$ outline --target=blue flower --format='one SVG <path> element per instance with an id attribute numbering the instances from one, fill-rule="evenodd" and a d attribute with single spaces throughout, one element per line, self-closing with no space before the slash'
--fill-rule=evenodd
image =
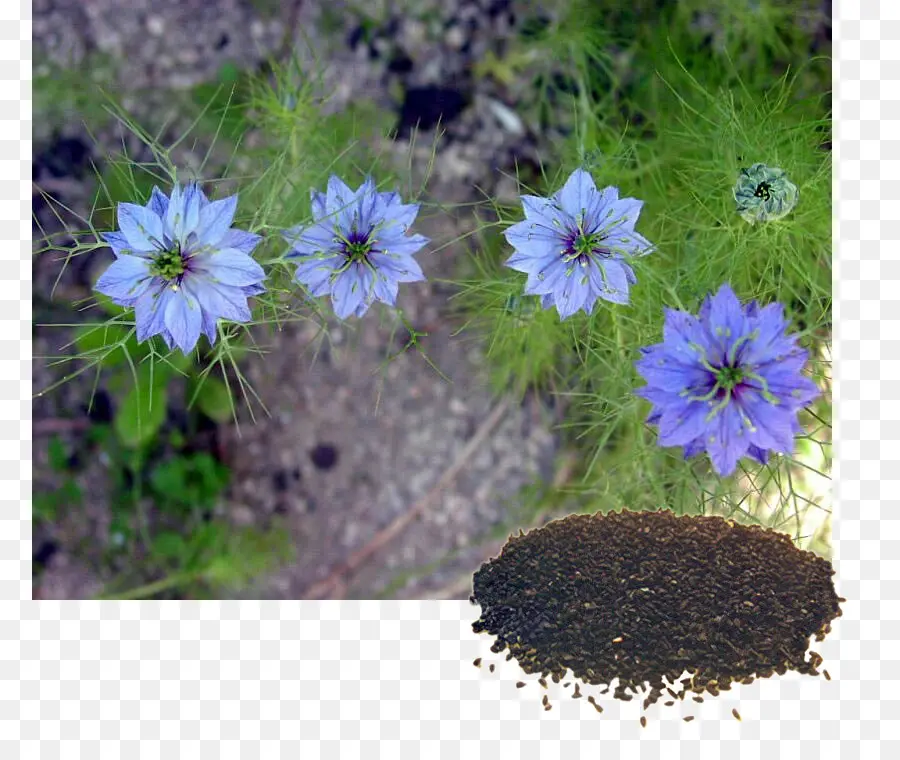
<path id="1" fill-rule="evenodd" d="M 727 283 L 715 295 L 706 297 L 697 316 L 667 308 L 662 343 L 645 348 L 636 368 L 648 384 L 635 392 L 654 405 L 646 422 L 658 425 L 660 446 L 683 446 L 685 458 L 707 451 L 718 475 L 730 475 L 745 454 L 764 464 L 772 451 L 788 454 L 794 450 L 794 435 L 802 430 L 796 417 L 799 410 L 819 395 L 817 386 L 801 373 L 808 353 L 797 345 L 797 335 L 786 335 L 787 323 L 780 303 L 760 307 L 755 301 L 743 307 Z"/>
<path id="2" fill-rule="evenodd" d="M 636 283 L 635 273 L 627 262 L 629 257 L 645 255 L 652 250 L 651 243 L 634 230 L 643 202 L 629 198 L 619 199 L 615 186 L 598 191 L 590 174 L 579 168 L 573 172 L 561 190 L 551 198 L 521 195 L 526 219 L 505 230 L 505 237 L 516 251 L 506 262 L 507 266 L 528 275 L 524 294 L 540 295 L 544 309 L 555 305 L 561 319 L 565 319 L 581 309 L 590 314 L 598 297 L 621 305 L 629 303 L 629 286 Z"/>
<path id="3" fill-rule="evenodd" d="M 210 202 L 196 183 L 183 188 L 176 183 L 169 198 L 155 186 L 147 207 L 122 202 L 118 206 L 119 231 L 101 234 L 117 258 L 97 281 L 95 288 L 121 306 L 134 307 L 137 339 L 143 341 L 154 335 L 161 335 L 170 349 L 176 345 L 185 355 L 193 351 L 202 332 L 214 344 L 218 318 L 243 323 L 252 319 L 246 299 L 266 290 L 260 283 L 266 278 L 263 270 L 250 254 L 262 238 L 258 235 L 231 227 L 238 200 L 236 195 Z"/>
<path id="4" fill-rule="evenodd" d="M 335 314 L 342 320 L 354 314 L 361 318 L 375 300 L 391 305 L 395 304 L 399 283 L 426 280 L 413 255 L 430 241 L 420 234 L 406 235 L 418 212 L 419 205 L 402 203 L 397 192 L 378 192 L 372 179 L 367 177 L 355 193 L 334 174 L 328 181 L 326 194 L 311 190 L 313 224 L 299 225 L 283 232 L 283 236 L 292 248 L 287 257 L 298 263 L 294 278 L 316 297 L 330 293 Z"/>

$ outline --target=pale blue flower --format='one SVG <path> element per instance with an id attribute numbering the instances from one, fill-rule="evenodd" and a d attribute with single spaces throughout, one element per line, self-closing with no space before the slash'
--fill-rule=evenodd
<path id="1" fill-rule="evenodd" d="M 265 273 L 251 255 L 261 236 L 231 227 L 238 200 L 237 195 L 210 202 L 197 184 L 175 184 L 170 199 L 155 186 L 146 207 L 126 202 L 118 205 L 119 231 L 101 234 L 117 258 L 97 281 L 95 288 L 121 306 L 134 307 L 137 339 L 142 342 L 155 335 L 161 335 L 169 348 L 176 346 L 186 355 L 194 349 L 202 332 L 213 344 L 216 339 L 217 320 L 221 318 L 235 322 L 248 322 L 251 318 L 246 298 L 264 292 Z"/>
<path id="2" fill-rule="evenodd" d="M 430 241 L 420 234 L 406 235 L 418 212 L 417 204 L 403 204 L 397 192 L 378 192 L 372 179 L 367 177 L 357 190 L 353 191 L 334 174 L 328 181 L 326 194 L 311 190 L 313 224 L 295 226 L 282 234 L 292 248 L 287 258 L 297 264 L 295 279 L 317 297 L 330 294 L 335 314 L 341 320 L 353 315 L 361 317 L 375 300 L 395 306 L 399 283 L 425 280 L 422 270 L 413 256 Z"/>
<path id="3" fill-rule="evenodd" d="M 635 228 L 643 203 L 631 198 L 620 199 L 615 186 L 598 191 L 590 174 L 579 168 L 572 173 L 561 190 L 549 199 L 527 195 L 521 196 L 526 219 L 509 227 L 503 234 L 516 251 L 507 261 L 506 266 L 529 275 L 523 293 L 540 296 L 543 308 L 556 307 L 561 319 L 565 319 L 581 309 L 590 314 L 598 298 L 620 304 L 629 303 L 629 287 L 637 281 L 628 259 L 651 253 L 652 246 Z"/>

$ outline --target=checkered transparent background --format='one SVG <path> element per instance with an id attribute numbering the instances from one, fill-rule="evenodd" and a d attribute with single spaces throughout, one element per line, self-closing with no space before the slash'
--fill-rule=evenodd
<path id="1" fill-rule="evenodd" d="M 900 2 L 836 2 L 836 238 L 840 238 L 835 269 L 837 514 L 835 544 L 838 591 L 849 599 L 829 638 L 817 646 L 834 681 L 791 675 L 739 687 L 701 705 L 691 702 L 650 712 L 648 728 L 639 727 L 640 704 L 606 700 L 602 717 L 584 700 L 566 699 L 555 684 L 547 692 L 555 709 L 543 711 L 539 686 L 489 649 L 491 639 L 471 633 L 478 609 L 458 602 L 344 602 L 72 603 L 20 601 L 30 599 L 30 385 L 28 157 L 30 153 L 30 2 L 0 1 L 0 222 L 4 243 L 2 269 L 4 395 L 0 452 L 0 614 L 0 758 L 259 758 L 446 758 L 663 756 L 659 740 L 679 740 L 664 748 L 671 757 L 900 757 L 897 641 L 900 633 L 900 546 L 896 482 L 900 475 L 900 304 L 897 297 L 900 257 L 893 245 L 877 246 L 900 232 L 900 139 L 900 45 Z M 21 382 L 18 402 L 11 391 L 13 382 Z M 744 718 L 739 724 L 730 714 L 735 706 Z M 697 715 L 691 724 L 678 719 L 685 714 Z"/>

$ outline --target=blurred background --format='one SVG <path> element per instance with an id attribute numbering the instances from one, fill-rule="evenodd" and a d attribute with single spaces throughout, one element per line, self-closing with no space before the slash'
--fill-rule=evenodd
<path id="1" fill-rule="evenodd" d="M 475 334 L 457 333 L 465 322 L 452 307 L 453 284 L 441 281 L 466 275 L 476 225 L 469 205 L 489 199 L 515 206 L 519 181 L 540 184 L 545 165 L 573 157 L 576 128 L 573 104 L 587 86 L 609 94 L 611 122 L 651 140 L 669 116 L 640 106 L 643 91 L 662 74 L 658 42 L 666 38 L 690 71 L 714 77 L 726 58 L 745 74 L 749 87 L 831 52 L 830 4 L 815 0 L 697 2 L 693 0 L 558 0 L 34 0 L 34 67 L 34 348 L 34 594 L 36 598 L 146 597 L 371 598 L 467 598 L 474 569 L 497 552 L 510 533 L 570 511 L 565 492 L 582 456 L 562 428 L 567 400 L 557 394 L 529 392 L 513 399 L 498 393 L 485 366 L 485 347 Z M 322 95 L 323 127 L 337 146 L 361 139 L 363 152 L 393 167 L 403 186 L 428 182 L 417 229 L 435 242 L 418 257 L 429 281 L 400 289 L 406 325 L 372 317 L 349 327 L 332 320 L 322 336 L 315 325 L 291 324 L 266 336 L 264 353 L 246 352 L 239 369 L 267 409 L 240 407 L 236 421 L 212 397 L 192 407 L 190 389 L 174 379 L 159 390 L 167 398 L 149 433 L 134 434 L 127 418 L 129 375 L 113 362 L 59 383 L 75 370 L 65 358 L 96 340 L 78 326 L 105 318 L 91 295 L 92 284 L 111 258 L 107 250 L 71 257 L 59 253 L 90 219 L 98 230 L 115 228 L 110 202 L 129 199 L 121 160 L 150 161 L 146 145 L 122 124 L 121 113 L 166 146 L 177 166 L 213 177 L 226 168 L 239 177 L 244 156 L 266 145 L 247 94 L 268 81 L 289 94 L 292 75 Z M 830 91 L 830 66 L 803 72 L 797 95 Z M 827 520 L 803 528 L 827 551 Z M 806 496 L 827 509 L 827 484 Z"/>

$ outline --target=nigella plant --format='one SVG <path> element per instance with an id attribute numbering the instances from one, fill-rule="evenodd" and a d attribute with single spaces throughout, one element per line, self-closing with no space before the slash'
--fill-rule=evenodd
<path id="1" fill-rule="evenodd" d="M 292 246 L 287 258 L 297 264 L 295 279 L 317 297 L 330 294 L 335 314 L 340 319 L 363 316 L 375 300 L 395 306 L 399 283 L 421 281 L 425 278 L 414 255 L 430 241 L 420 234 L 406 234 L 420 209 L 417 204 L 404 204 L 397 192 L 378 192 L 372 179 L 368 177 L 355 192 L 335 176 L 328 180 L 326 194 L 311 190 L 313 224 L 299 225 L 284 232 L 283 237 Z"/>
<path id="2" fill-rule="evenodd" d="M 741 169 L 740 175 L 733 192 L 739 214 L 751 224 L 780 219 L 792 211 L 799 199 L 798 187 L 788 179 L 784 170 L 756 162 L 749 168 Z"/>
<path id="3" fill-rule="evenodd" d="M 801 430 L 796 413 L 818 395 L 817 385 L 801 373 L 808 353 L 797 345 L 797 336 L 785 334 L 788 324 L 780 303 L 760 307 L 755 301 L 743 307 L 727 283 L 713 296 L 707 296 L 697 316 L 679 310 L 666 310 L 663 342 L 643 349 L 643 357 L 635 365 L 648 384 L 635 392 L 654 404 L 647 422 L 658 425 L 660 446 L 683 446 L 685 458 L 707 451 L 718 475 L 730 475 L 745 454 L 765 464 L 771 451 L 788 454 L 794 450 L 794 436 Z"/>
<path id="4" fill-rule="evenodd" d="M 247 297 L 263 292 L 264 271 L 250 254 L 262 238 L 258 235 L 231 227 L 238 200 L 237 195 L 210 202 L 196 183 L 183 187 L 175 183 L 170 199 L 155 186 L 148 204 L 119 203 L 117 212 L 120 231 L 103 233 L 102 237 L 117 258 L 96 282 L 95 289 L 122 306 L 134 308 L 137 338 L 140 342 L 159 334 L 170 349 L 176 346 L 185 354 L 192 352 L 203 332 L 211 343 L 215 343 L 218 318 L 247 323 L 251 318 Z"/>
<path id="5" fill-rule="evenodd" d="M 653 246 L 634 229 L 643 203 L 631 198 L 619 198 L 617 187 L 609 187 L 599 192 L 590 174 L 580 168 L 572 173 L 560 191 L 550 198 L 521 195 L 525 218 L 507 229 L 504 236 L 516 251 L 506 262 L 506 266 L 529 275 L 523 292 L 540 296 L 544 309 L 555 305 L 562 320 L 581 310 L 590 314 L 598 298 L 620 304 L 629 303 L 629 287 L 637 281 L 628 259 L 649 253 Z"/>

